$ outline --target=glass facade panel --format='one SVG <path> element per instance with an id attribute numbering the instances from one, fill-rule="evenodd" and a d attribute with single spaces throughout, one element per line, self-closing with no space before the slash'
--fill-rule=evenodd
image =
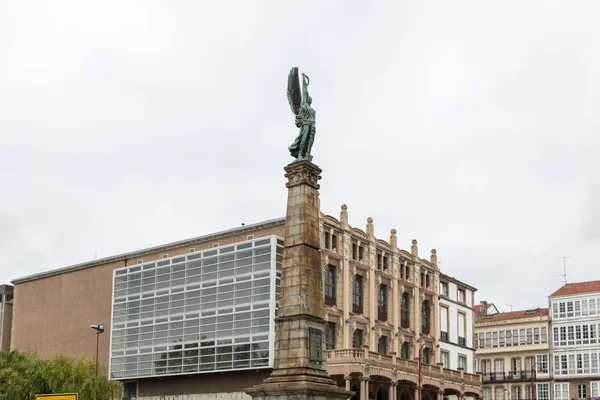
<path id="1" fill-rule="evenodd" d="M 222 247 L 115 270 L 114 276 L 111 338 L 110 379 L 118 379 L 180 374 L 199 373 L 261 367 L 272 367 L 274 324 L 275 309 L 283 251 L 282 241 L 274 236 Z"/>

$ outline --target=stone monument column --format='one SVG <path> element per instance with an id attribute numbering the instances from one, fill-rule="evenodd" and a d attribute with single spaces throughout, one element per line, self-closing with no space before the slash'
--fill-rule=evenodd
<path id="1" fill-rule="evenodd" d="M 340 387 L 328 376 L 323 363 L 324 333 L 323 282 L 320 250 L 318 184 L 322 170 L 310 161 L 303 160 L 294 162 L 285 167 L 288 191 L 282 276 L 280 287 L 280 303 L 276 322 L 275 361 L 274 369 L 269 377 L 261 384 L 245 390 L 247 394 L 258 400 L 277 400 L 344 399 L 348 399 L 354 393 Z"/>

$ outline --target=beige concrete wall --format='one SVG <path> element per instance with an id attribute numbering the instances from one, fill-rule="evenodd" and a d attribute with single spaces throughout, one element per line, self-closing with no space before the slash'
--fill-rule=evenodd
<path id="1" fill-rule="evenodd" d="M 99 362 L 103 365 L 108 366 L 109 354 L 112 288 L 113 269 L 135 264 L 138 257 L 119 261 L 15 284 L 12 341 L 12 348 L 25 352 L 36 351 L 41 357 L 50 358 L 59 354 L 65 354 L 74 357 L 86 357 L 95 360 L 96 338 L 94 331 L 88 327 L 92 324 L 104 324 L 106 331 L 100 335 L 99 352 Z M 247 240 L 248 234 L 254 234 L 256 238 L 271 235 L 283 236 L 283 224 L 224 237 L 218 239 L 220 246 Z M 215 240 L 196 243 L 168 251 L 169 257 L 188 253 L 190 247 L 200 250 L 208 249 Z M 163 252 L 143 256 L 144 262 L 161 259 Z"/>
<path id="2" fill-rule="evenodd" d="M 0 343 L 0 350 L 5 351 L 9 351 L 10 349 L 11 338 L 12 318 L 12 314 L 13 304 L 4 304 L 4 311 L 2 327 L 3 332 L 2 333 L 2 343 Z"/>

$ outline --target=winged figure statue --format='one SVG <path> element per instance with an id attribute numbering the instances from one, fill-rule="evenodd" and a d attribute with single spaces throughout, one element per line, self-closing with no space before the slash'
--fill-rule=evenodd
<path id="1" fill-rule="evenodd" d="M 302 74 L 302 88 L 300 88 L 300 82 L 298 74 L 298 68 L 294 67 L 290 71 L 288 78 L 287 96 L 290 107 L 295 116 L 295 124 L 300 130 L 298 135 L 294 141 L 289 147 L 290 154 L 298 161 L 305 160 L 312 161 L 311 151 L 315 136 L 316 131 L 315 122 L 315 110 L 311 107 L 312 99 L 308 93 L 308 86 L 310 82 L 307 75 Z"/>

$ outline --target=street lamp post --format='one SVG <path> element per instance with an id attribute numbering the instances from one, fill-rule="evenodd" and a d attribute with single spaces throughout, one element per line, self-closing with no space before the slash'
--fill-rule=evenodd
<path id="1" fill-rule="evenodd" d="M 97 324 L 95 325 L 90 325 L 90 328 L 94 329 L 96 332 L 97 339 L 96 348 L 96 358 L 95 375 L 98 376 L 98 365 L 99 345 L 99 338 L 100 334 L 104 332 L 104 325 L 102 324 Z"/>
<path id="2" fill-rule="evenodd" d="M 422 361 L 423 349 L 426 345 L 426 343 L 422 343 L 419 348 L 418 363 L 418 399 L 416 400 L 421 400 L 422 398 L 422 383 L 421 385 L 422 379 Z M 417 339 L 417 343 L 420 343 L 420 339 Z M 433 354 L 433 351 L 430 350 L 430 354 Z M 436 347 L 439 348 L 439 344 L 437 344 Z"/>
<path id="3" fill-rule="evenodd" d="M 539 364 L 537 362 L 533 362 L 531 366 L 531 400 L 533 400 L 535 399 L 534 394 L 534 386 L 536 379 L 535 372 L 536 372 L 534 367 Z M 540 367 L 539 371 L 542 372 L 542 370 Z"/>

